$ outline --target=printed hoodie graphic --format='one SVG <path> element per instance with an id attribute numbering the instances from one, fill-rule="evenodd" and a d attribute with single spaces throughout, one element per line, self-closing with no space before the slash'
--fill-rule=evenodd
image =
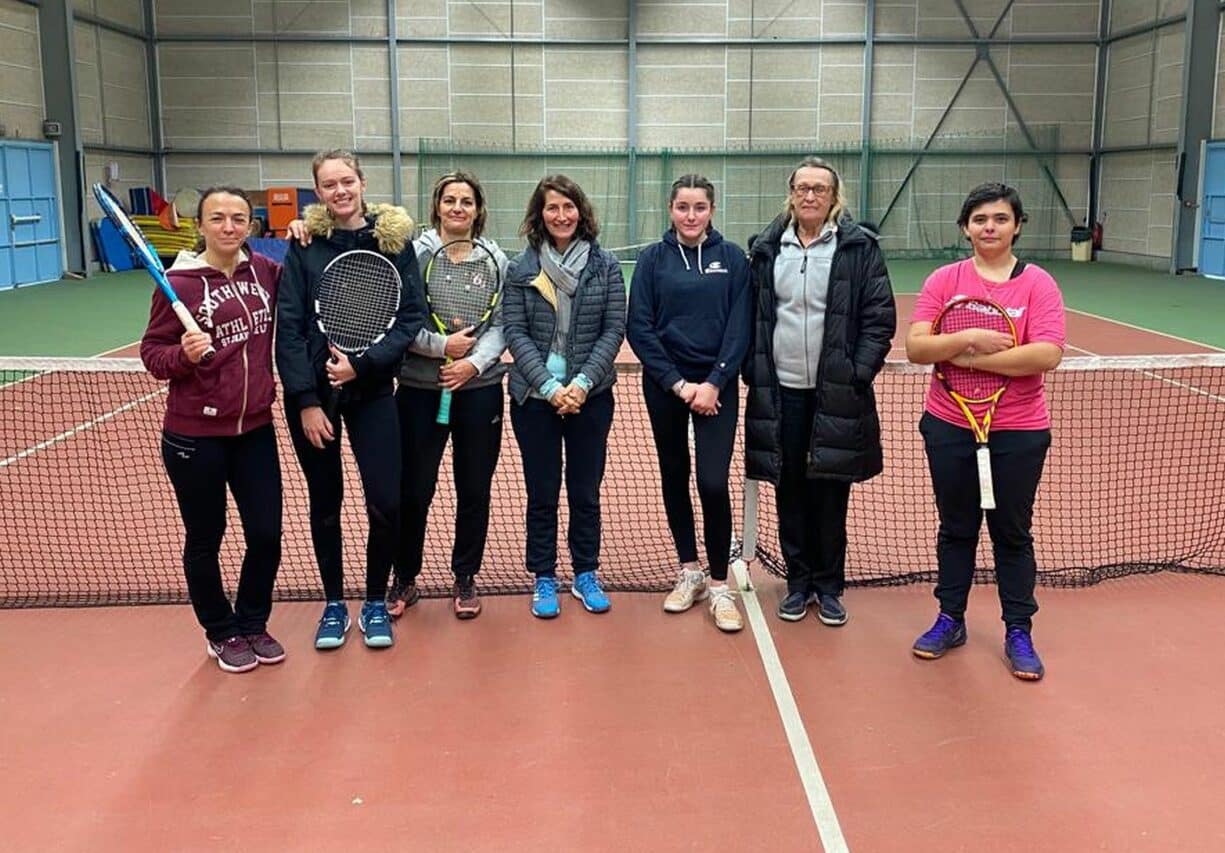
<path id="1" fill-rule="evenodd" d="M 181 252 L 167 274 L 182 302 L 211 337 L 217 354 L 212 360 L 193 365 L 186 359 L 181 347 L 182 326 L 162 291 L 154 289 L 149 325 L 141 342 L 141 358 L 153 376 L 171 381 L 164 428 L 184 435 L 217 436 L 241 434 L 269 423 L 275 392 L 272 370 L 272 343 L 279 265 L 260 255 L 243 255 L 231 278 L 209 265 L 193 252 Z"/>

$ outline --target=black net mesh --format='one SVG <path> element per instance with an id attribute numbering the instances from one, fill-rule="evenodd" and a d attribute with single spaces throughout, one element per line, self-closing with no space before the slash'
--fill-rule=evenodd
<path id="1" fill-rule="evenodd" d="M 186 591 L 180 566 L 182 523 L 160 458 L 159 437 L 166 390 L 133 360 L 0 360 L 0 607 L 185 602 Z M 1131 573 L 1171 570 L 1225 573 L 1225 355 L 1067 360 L 1048 380 L 1055 438 L 1038 495 L 1034 531 L 1041 583 L 1064 586 L 1083 585 Z M 852 489 L 849 524 L 848 578 L 852 584 L 895 584 L 934 580 L 935 512 L 917 423 L 929 374 L 906 365 L 890 364 L 876 382 L 884 426 L 886 472 Z M 663 590 L 674 580 L 676 558 L 664 517 L 657 466 L 637 365 L 621 365 L 603 496 L 602 579 L 612 590 Z M 530 579 L 523 566 L 524 487 L 517 449 L 508 429 L 495 480 L 489 543 L 479 580 L 483 592 L 526 592 Z M 278 409 L 276 414 L 285 486 L 284 554 L 276 589 L 279 599 L 316 599 L 322 596 L 307 528 L 306 489 Z M 773 491 L 744 481 L 742 456 L 738 450 L 730 476 L 738 542 L 768 570 L 780 574 Z M 446 459 L 430 521 L 421 583 L 426 594 L 447 592 L 455 497 Z M 360 596 L 366 523 L 356 468 L 346 449 L 345 540 L 347 595 Z M 232 591 L 241 557 L 241 525 L 232 509 L 221 561 Z M 980 547 L 980 579 L 990 579 L 991 555 L 985 532 Z"/>

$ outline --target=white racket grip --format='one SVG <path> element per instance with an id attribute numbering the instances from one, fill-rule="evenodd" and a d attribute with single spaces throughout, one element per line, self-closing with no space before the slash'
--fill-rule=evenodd
<path id="1" fill-rule="evenodd" d="M 987 445 L 981 445 L 976 449 L 977 466 L 980 490 L 980 507 L 985 510 L 994 510 L 996 506 L 994 492 L 989 449 Z"/>
<path id="2" fill-rule="evenodd" d="M 172 308 L 186 330 L 192 332 L 202 332 L 202 330 L 192 315 L 181 301 L 176 300 L 171 303 Z M 215 349 L 210 345 L 202 357 L 202 361 L 209 361 L 215 354 Z"/>

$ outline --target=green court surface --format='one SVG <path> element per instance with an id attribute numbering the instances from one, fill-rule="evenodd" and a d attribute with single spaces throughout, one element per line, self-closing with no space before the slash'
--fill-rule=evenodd
<path id="1" fill-rule="evenodd" d="M 86 281 L 64 281 L 0 292 L 0 356 L 91 356 L 130 344 L 139 338 L 146 324 L 153 282 L 143 271 L 95 275 Z M 1219 348 L 1225 348 L 1225 283 L 1197 276 L 1174 276 L 1122 265 L 1047 260 L 1041 264 L 1060 282 L 1068 307 Z M 906 259 L 888 263 L 896 293 L 917 293 L 925 277 L 943 261 Z M 632 277 L 632 265 L 624 265 L 627 282 Z"/>

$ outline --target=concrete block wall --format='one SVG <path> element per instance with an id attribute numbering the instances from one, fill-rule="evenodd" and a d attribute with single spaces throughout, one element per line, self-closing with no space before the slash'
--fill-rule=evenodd
<path id="1" fill-rule="evenodd" d="M 274 153 L 343 145 L 368 152 L 371 198 L 390 197 L 393 127 L 400 136 L 402 185 L 408 202 L 433 178 L 419 173 L 414 155 L 419 139 L 448 139 L 476 151 L 481 147 L 622 149 L 632 140 L 642 149 L 804 150 L 837 155 L 863 136 L 864 44 L 651 44 L 651 38 L 862 38 L 867 30 L 862 0 L 653 0 L 636 5 L 637 64 L 629 68 L 627 4 L 568 0 L 416 0 L 398 3 L 395 29 L 400 38 L 440 40 L 403 43 L 397 48 L 398 80 L 389 79 L 387 44 L 345 40 L 384 37 L 390 31 L 382 0 L 155 0 L 155 25 L 161 36 L 290 34 L 338 39 L 329 43 L 163 41 L 158 47 L 168 186 L 225 180 L 252 185 L 310 182 L 303 156 Z M 1017 44 L 989 49 L 1000 79 L 970 46 L 876 44 L 873 51 L 870 145 L 877 153 L 913 148 L 983 151 L 977 155 L 925 157 L 901 195 L 896 190 L 914 159 L 884 155 L 871 161 L 869 183 L 861 188 L 857 155 L 843 165 L 856 213 L 878 220 L 897 195 L 885 227 L 887 246 L 916 249 L 948 242 L 946 214 L 969 177 L 1025 180 L 1035 243 L 1065 246 L 1069 220 L 1035 157 L 993 155 L 991 145 L 1025 148 L 1025 134 L 1000 82 L 1039 144 L 1054 138 L 1064 148 L 1088 149 L 1092 143 L 1096 50 L 1092 45 Z M 1180 24 L 1112 44 L 1106 100 L 1106 145 L 1166 145 L 1177 136 L 1183 44 Z M 959 38 L 1061 35 L 1097 37 L 1098 0 L 963 0 L 973 25 L 968 27 L 955 0 L 877 0 L 874 30 L 880 36 Z M 143 53 L 136 40 L 78 21 L 76 40 L 83 129 L 90 144 L 148 146 Z M 742 231 L 769 218 L 760 182 L 783 181 L 790 163 L 728 158 L 706 164 L 720 175 L 728 225 Z M 1120 198 L 1106 230 L 1117 251 L 1168 252 L 1169 220 L 1139 220 Z M 653 237 L 662 223 L 663 207 L 648 188 L 631 230 L 625 189 L 609 200 L 618 243 Z M 1076 222 L 1087 212 L 1088 157 L 1065 155 L 1045 161 Z M 1110 30 L 1117 33 L 1185 12 L 1186 0 L 1113 0 Z M 77 10 L 135 29 L 143 28 L 141 4 L 127 0 L 74 0 Z M 497 220 L 512 234 L 531 180 L 517 172 L 503 182 L 518 195 Z M 35 10 L 13 0 L 0 0 L 0 40 L 15 18 L 36 19 Z M 1137 155 L 1107 157 L 1102 186 L 1126 176 Z M 1144 154 L 1144 168 L 1160 181 L 1168 151 Z M 576 39 L 574 44 L 511 44 L 510 39 Z M 388 108 L 393 84 L 401 105 L 397 116 Z M 637 100 L 628 102 L 632 74 Z"/>
<path id="2" fill-rule="evenodd" d="M 0 69 L 5 82 L 0 90 L 0 123 L 4 129 L 4 136 L 11 138 L 42 139 L 41 125 L 45 116 L 39 36 L 38 9 L 14 0 L 0 0 Z"/>
<path id="3" fill-rule="evenodd" d="M 1181 22 L 1117 40 L 1108 46 L 1106 91 L 1104 104 L 1103 145 L 1107 148 L 1125 146 L 1160 146 L 1153 149 L 1109 154 L 1102 159 L 1099 212 L 1105 215 L 1103 258 L 1138 262 L 1168 260 L 1172 250 L 1172 223 L 1176 174 L 1176 146 L 1179 134 L 1185 42 L 1184 26 Z M 1152 25 L 1166 17 L 1186 13 L 1186 0 L 1117 0 L 1111 4 L 1110 33 L 1117 33 Z"/>

